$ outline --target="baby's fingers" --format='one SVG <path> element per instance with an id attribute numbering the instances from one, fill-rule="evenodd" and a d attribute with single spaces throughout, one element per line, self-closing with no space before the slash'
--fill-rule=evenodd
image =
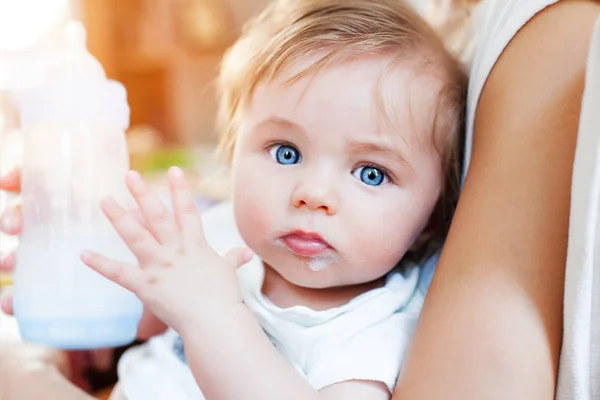
<path id="1" fill-rule="evenodd" d="M 112 224 L 115 229 L 143 266 L 145 262 L 156 260 L 158 256 L 159 245 L 157 241 L 149 231 L 139 222 L 137 218 L 127 211 L 112 199 L 108 198 L 102 201 L 102 208 L 105 214 Z"/>
<path id="2" fill-rule="evenodd" d="M 231 265 L 237 269 L 250 261 L 254 255 L 254 254 L 250 249 L 246 248 L 232 248 L 224 257 L 229 263 Z"/>
<path id="3" fill-rule="evenodd" d="M 139 268 L 130 264 L 113 260 L 94 252 L 86 251 L 80 256 L 83 262 L 101 275 L 136 294 L 144 281 L 144 272 Z"/>
<path id="4" fill-rule="evenodd" d="M 139 207 L 142 214 L 148 223 L 147 227 L 158 241 L 163 244 L 177 243 L 180 237 L 180 233 L 177 225 L 166 207 L 155 193 L 152 192 L 149 186 L 136 171 L 130 171 L 127 175 L 127 184 Z"/>
<path id="5" fill-rule="evenodd" d="M 178 224 L 184 237 L 189 240 L 197 243 L 204 240 L 202 222 L 200 215 L 196 207 L 193 196 L 191 192 L 187 181 L 182 170 L 176 167 L 171 167 L 168 172 L 173 205 L 175 217 Z"/>

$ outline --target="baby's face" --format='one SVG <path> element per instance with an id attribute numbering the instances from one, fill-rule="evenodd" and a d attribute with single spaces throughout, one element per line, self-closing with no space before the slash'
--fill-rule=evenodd
<path id="1" fill-rule="evenodd" d="M 329 68 L 314 77 L 306 77 L 289 86 L 285 80 L 300 70 L 289 70 L 278 81 L 259 85 L 240 125 L 233 160 L 233 197 L 237 224 L 244 240 L 260 258 L 292 284 L 312 288 L 321 288 L 370 282 L 389 272 L 422 234 L 438 198 L 442 184 L 441 161 L 431 142 L 432 115 L 438 82 L 426 73 L 416 77 L 412 66 L 400 66 L 381 79 L 391 59 L 386 56 L 369 56 Z M 386 119 L 377 104 L 379 82 L 382 98 L 391 119 Z M 309 63 L 315 60 L 307 58 L 304 62 Z"/>

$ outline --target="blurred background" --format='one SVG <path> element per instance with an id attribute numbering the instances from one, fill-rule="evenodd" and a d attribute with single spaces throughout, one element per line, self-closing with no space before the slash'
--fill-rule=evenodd
<path id="1" fill-rule="evenodd" d="M 178 165 L 185 168 L 193 182 L 199 201 L 208 204 L 226 198 L 228 190 L 227 168 L 213 156 L 217 138 L 214 126 L 216 102 L 213 82 L 217 75 L 220 60 L 224 52 L 237 38 L 244 23 L 265 7 L 269 0 L 0 0 L 0 175 L 19 164 L 21 135 L 14 97 L 15 91 L 38 84 L 42 79 L 42 58 L 62 34 L 67 20 L 80 20 L 87 29 L 87 49 L 103 66 L 108 78 L 120 81 L 127 89 L 131 120 L 127 134 L 131 167 L 141 171 L 160 190 L 166 191 L 165 172 L 169 166 Z M 0 234 L 0 254 L 5 254 L 16 245 L 14 238 Z M 11 200 L 6 193 L 0 193 L 0 212 Z"/>
<path id="2" fill-rule="evenodd" d="M 215 77 L 219 61 L 224 51 L 236 38 L 243 23 L 267 4 L 269 0 L 0 0 L 0 54 L 4 60 L 19 53 L 32 52 L 44 46 L 44 42 L 70 18 L 80 19 L 87 29 L 89 50 L 102 64 L 109 78 L 120 81 L 127 87 L 131 112 L 131 130 L 154 129 L 160 140 L 168 144 L 186 144 L 213 145 L 216 139 L 213 127 L 215 108 L 214 92 L 211 83 Z"/>
<path id="3" fill-rule="evenodd" d="M 268 0 L 0 0 L 0 168 L 5 171 L 19 161 L 18 115 L 13 111 L 5 89 L 14 86 L 28 86 L 40 79 L 36 69 L 37 57 L 49 47 L 54 37 L 58 36 L 68 19 L 79 19 L 86 26 L 88 51 L 103 65 L 108 77 L 124 84 L 128 92 L 128 99 L 131 110 L 131 121 L 128 136 L 132 167 L 150 173 L 163 171 L 168 166 L 176 164 L 206 175 L 217 167 L 210 155 L 217 141 L 214 125 L 216 106 L 213 82 L 217 74 L 219 62 L 224 52 L 238 36 L 244 22 L 267 5 Z M 221 187 L 206 188 L 208 197 L 222 197 Z"/>

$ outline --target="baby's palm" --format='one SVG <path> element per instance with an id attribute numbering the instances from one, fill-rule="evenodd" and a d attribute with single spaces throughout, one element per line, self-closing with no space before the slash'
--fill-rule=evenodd
<path id="1" fill-rule="evenodd" d="M 99 253 L 87 252 L 82 257 L 84 262 L 102 275 L 136 294 L 155 313 L 177 331 L 181 332 L 183 325 L 190 326 L 191 322 L 201 317 L 203 310 L 212 316 L 216 314 L 222 315 L 242 303 L 236 270 L 253 256 L 249 250 L 240 248 L 231 249 L 225 256 L 219 255 L 207 242 L 204 236 L 201 217 L 195 205 L 193 196 L 181 169 L 173 168 L 169 171 L 170 188 L 174 212 L 173 216 L 137 172 L 130 172 L 127 177 L 127 184 L 146 222 L 145 226 L 114 200 L 109 198 L 102 203 L 103 211 L 138 261 L 138 266 L 108 258 Z"/>

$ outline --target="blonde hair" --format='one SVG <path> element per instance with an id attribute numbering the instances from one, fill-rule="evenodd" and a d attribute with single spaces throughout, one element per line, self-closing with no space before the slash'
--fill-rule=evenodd
<path id="1" fill-rule="evenodd" d="M 445 180 L 438 203 L 432 215 L 432 240 L 428 241 L 426 253 L 438 246 L 445 236 L 458 198 L 467 80 L 460 63 L 451 56 L 433 29 L 403 0 L 279 0 L 273 2 L 259 15 L 246 25 L 240 38 L 226 54 L 223 60 L 218 81 L 219 106 L 218 125 L 221 134 L 220 153 L 231 158 L 241 117 L 251 101 L 255 89 L 259 83 L 273 81 L 283 69 L 303 57 L 325 49 L 325 55 L 289 81 L 291 83 L 305 76 L 313 76 L 326 67 L 358 56 L 394 52 L 397 61 L 423 59 L 443 75 L 432 127 L 432 134 L 435 150 L 441 155 Z"/>

